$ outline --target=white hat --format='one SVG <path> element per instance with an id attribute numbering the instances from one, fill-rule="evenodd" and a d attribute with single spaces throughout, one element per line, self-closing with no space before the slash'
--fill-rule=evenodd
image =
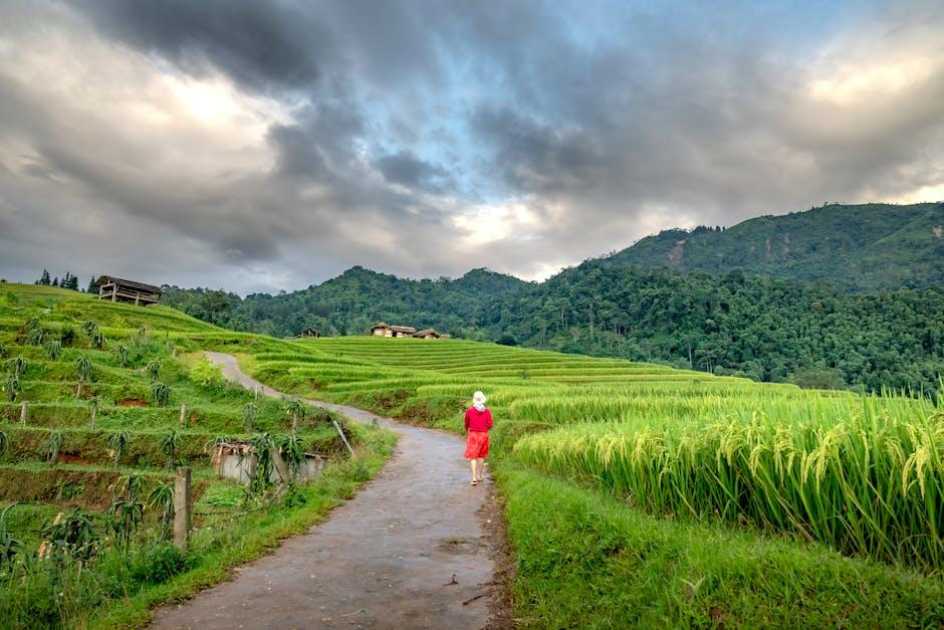
<path id="1" fill-rule="evenodd" d="M 473 402 L 483 404 L 486 402 L 487 398 L 482 391 L 476 391 L 473 395 Z"/>

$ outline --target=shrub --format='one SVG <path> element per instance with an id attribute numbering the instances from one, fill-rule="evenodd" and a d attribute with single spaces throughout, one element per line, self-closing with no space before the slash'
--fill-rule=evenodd
<path id="1" fill-rule="evenodd" d="M 129 361 L 129 352 L 127 347 L 123 345 L 118 345 L 115 349 L 115 353 L 117 361 L 120 367 L 124 368 L 128 367 Z"/>
<path id="2" fill-rule="evenodd" d="M 71 326 L 67 326 L 62 329 L 60 335 L 60 341 L 63 346 L 70 346 L 75 343 L 76 336 L 76 332 Z"/>
<path id="3" fill-rule="evenodd" d="M 136 581 L 151 584 L 161 584 L 188 569 L 188 561 L 181 551 L 171 544 L 162 542 L 142 548 L 135 556 L 131 564 L 131 576 Z"/>
<path id="4" fill-rule="evenodd" d="M 172 391 L 170 387 L 163 383 L 153 383 L 151 390 L 152 402 L 161 407 L 167 406 L 170 402 Z"/>
<path id="5" fill-rule="evenodd" d="M 148 363 L 146 367 L 146 371 L 150 377 L 152 381 L 156 381 L 159 379 L 160 375 L 161 364 L 160 361 L 153 360 Z"/>
<path id="6" fill-rule="evenodd" d="M 216 365 L 206 359 L 200 359 L 190 370 L 190 379 L 205 387 L 215 389 L 221 389 L 225 382 L 221 369 Z"/>
<path id="7" fill-rule="evenodd" d="M 62 353 L 63 347 L 61 341 L 57 340 L 50 340 L 45 343 L 44 348 L 46 354 L 49 359 L 55 361 L 59 359 Z"/>

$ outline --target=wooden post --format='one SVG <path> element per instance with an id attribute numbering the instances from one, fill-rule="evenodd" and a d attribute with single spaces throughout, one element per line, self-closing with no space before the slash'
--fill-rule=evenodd
<path id="1" fill-rule="evenodd" d="M 27 401 L 23 401 L 21 407 L 20 420 L 22 424 L 26 424 L 28 420 L 29 412 L 29 404 Z"/>
<path id="2" fill-rule="evenodd" d="M 355 455 L 354 454 L 353 450 L 346 437 L 341 427 L 336 420 L 332 419 L 332 423 L 333 423 L 343 442 L 347 448 L 351 456 Z"/>
<path id="3" fill-rule="evenodd" d="M 187 551 L 192 523 L 191 511 L 192 507 L 191 482 L 191 467 L 178 467 L 176 473 L 174 496 L 174 545 L 183 552 Z"/>
<path id="4" fill-rule="evenodd" d="M 184 402 L 181 406 L 179 418 L 179 422 L 180 428 L 186 428 L 187 422 L 187 406 Z"/>

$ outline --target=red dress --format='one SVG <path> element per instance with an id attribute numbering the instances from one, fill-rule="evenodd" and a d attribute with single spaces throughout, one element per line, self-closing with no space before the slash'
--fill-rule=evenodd
<path id="1" fill-rule="evenodd" d="M 467 438 L 467 443 L 464 455 L 466 459 L 483 459 L 487 457 L 489 448 L 489 438 L 488 431 L 493 425 L 492 417 L 490 410 L 486 409 L 479 411 L 474 407 L 470 407 L 465 414 L 465 427 L 468 433 Z"/>

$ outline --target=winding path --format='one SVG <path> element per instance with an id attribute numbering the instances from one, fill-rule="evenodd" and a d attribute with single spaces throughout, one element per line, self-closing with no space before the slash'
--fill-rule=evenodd
<path id="1" fill-rule="evenodd" d="M 400 434 L 396 452 L 384 469 L 351 500 L 331 512 L 328 518 L 305 534 L 288 539 L 273 553 L 238 569 L 233 580 L 204 591 L 190 601 L 158 609 L 151 628 L 192 628 L 202 630 L 253 628 L 422 628 L 479 629 L 488 622 L 494 565 L 478 513 L 486 501 L 485 487 L 470 487 L 459 437 L 403 424 L 348 406 L 306 400 L 309 404 L 336 411 L 358 422 L 376 422 Z M 223 369 L 225 377 L 270 396 L 283 395 L 242 373 L 234 357 L 214 352 L 206 355 Z"/>

